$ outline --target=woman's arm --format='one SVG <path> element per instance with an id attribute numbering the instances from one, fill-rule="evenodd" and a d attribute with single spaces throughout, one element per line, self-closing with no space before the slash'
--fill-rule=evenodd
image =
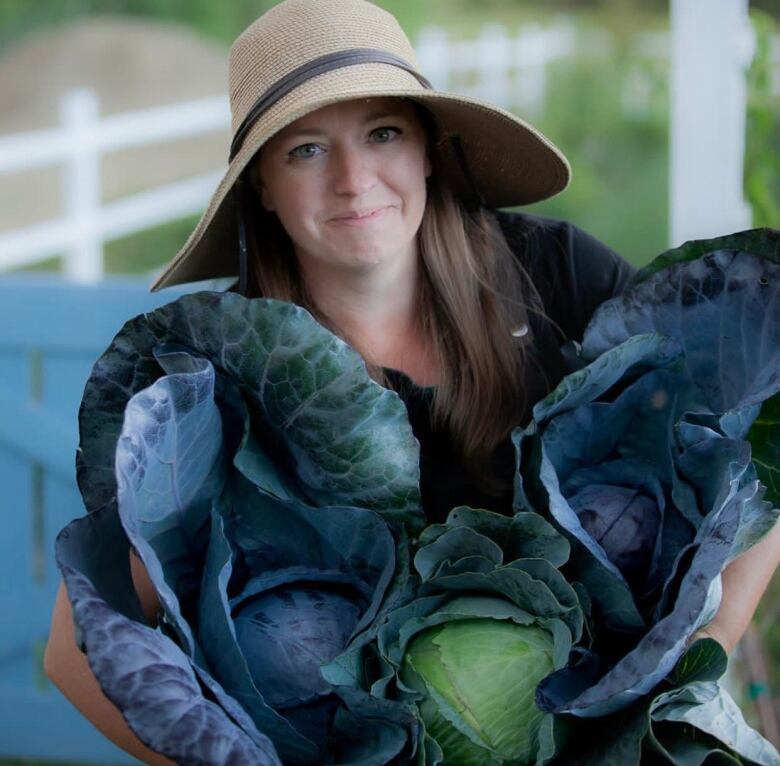
<path id="1" fill-rule="evenodd" d="M 83 654 L 76 645 L 71 606 L 64 584 L 60 584 L 53 613 L 50 634 L 44 658 L 44 669 L 47 675 L 75 707 L 111 741 L 141 761 L 152 766 L 175 766 L 174 762 L 150 750 L 133 733 L 119 711 L 103 693 Z M 153 621 L 159 608 L 155 592 L 143 566 L 137 558 L 131 554 L 131 568 L 135 585 L 145 613 Z"/>
<path id="2" fill-rule="evenodd" d="M 729 654 L 734 649 L 747 628 L 760 600 L 780 562 L 780 524 L 776 524 L 774 528 L 758 543 L 733 561 L 723 572 L 723 595 L 720 607 L 714 619 L 706 626 L 695 634 L 693 639 L 709 637 L 718 641 Z"/>

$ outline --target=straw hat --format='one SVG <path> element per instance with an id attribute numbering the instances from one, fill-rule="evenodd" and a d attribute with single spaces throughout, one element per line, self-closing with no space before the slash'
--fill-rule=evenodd
<path id="1" fill-rule="evenodd" d="M 262 145 L 282 128 L 314 110 L 338 102 L 371 97 L 406 97 L 420 104 L 433 115 L 441 172 L 456 193 L 491 207 L 525 204 L 545 199 L 566 188 L 570 175 L 569 165 L 560 151 L 536 129 L 508 112 L 467 97 L 435 91 L 418 71 L 415 52 L 393 15 L 364 0 L 284 0 L 255 21 L 233 44 L 230 55 L 230 94 L 233 140 L 228 168 L 199 223 L 179 253 L 152 286 L 152 290 L 179 283 L 239 274 L 240 228 L 235 184 Z"/>

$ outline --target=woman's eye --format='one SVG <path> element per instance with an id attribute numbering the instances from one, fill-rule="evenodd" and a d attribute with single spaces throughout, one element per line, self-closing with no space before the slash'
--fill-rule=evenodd
<path id="1" fill-rule="evenodd" d="M 318 144 L 312 143 L 307 143 L 294 148 L 288 152 L 288 157 L 296 159 L 306 159 L 317 155 L 323 150 Z"/>
<path id="2" fill-rule="evenodd" d="M 388 126 L 377 128 L 371 131 L 370 136 L 371 142 L 378 143 L 386 143 L 391 141 L 401 134 L 401 130 L 397 128 Z"/>

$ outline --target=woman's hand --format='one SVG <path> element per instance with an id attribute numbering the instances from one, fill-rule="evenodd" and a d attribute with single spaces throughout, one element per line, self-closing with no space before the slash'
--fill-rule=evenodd
<path id="1" fill-rule="evenodd" d="M 692 636 L 691 643 L 700 638 L 712 638 L 722 645 L 727 653 L 731 653 L 748 627 L 759 602 L 780 562 L 780 524 L 777 524 L 761 541 L 733 561 L 723 572 L 723 594 L 720 608 L 712 621 Z"/>
<path id="2" fill-rule="evenodd" d="M 65 587 L 61 584 L 58 592 L 53 614 L 50 633 L 44 658 L 44 670 L 51 680 L 77 709 L 112 742 L 143 762 L 152 766 L 175 766 L 174 762 L 147 748 L 133 733 L 119 711 L 103 693 L 84 655 L 76 646 L 71 606 Z M 141 562 L 132 553 L 130 557 L 133 580 L 147 618 L 154 622 L 159 608 L 154 589 Z"/>

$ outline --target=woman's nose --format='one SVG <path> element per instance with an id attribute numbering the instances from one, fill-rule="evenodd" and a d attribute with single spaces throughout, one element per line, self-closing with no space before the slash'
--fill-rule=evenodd
<path id="1" fill-rule="evenodd" d="M 372 188 L 376 180 L 376 172 L 373 159 L 367 152 L 354 147 L 345 148 L 332 152 L 333 189 L 338 194 L 357 196 L 363 194 Z"/>

